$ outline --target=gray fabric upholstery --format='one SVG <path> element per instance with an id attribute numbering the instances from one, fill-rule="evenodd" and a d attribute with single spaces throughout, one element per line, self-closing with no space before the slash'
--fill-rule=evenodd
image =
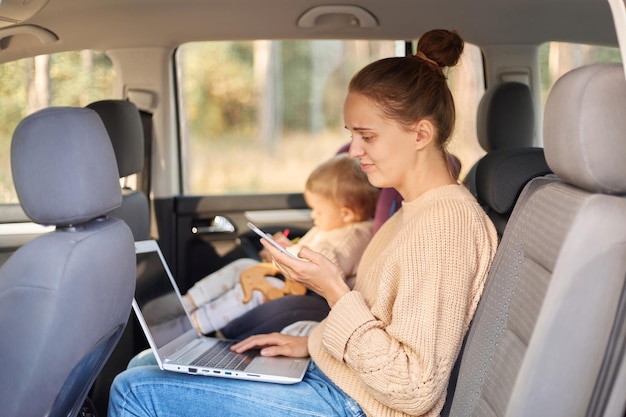
<path id="1" fill-rule="evenodd" d="M 533 178 L 551 173 L 544 156 L 544 150 L 540 148 L 528 147 L 530 148 L 509 148 L 501 149 L 490 152 L 477 163 L 476 178 L 476 191 L 478 200 L 494 223 L 501 238 L 516 201 L 525 185 Z"/>
<path id="2" fill-rule="evenodd" d="M 508 81 L 490 87 L 485 93 L 479 104 L 477 123 L 477 133 L 479 142 L 482 148 L 488 152 L 511 147 L 532 147 L 533 143 L 535 124 L 533 101 L 530 89 L 526 84 Z"/>
<path id="3" fill-rule="evenodd" d="M 144 134 L 141 117 L 138 109 L 131 101 L 111 99 L 91 103 L 87 107 L 96 111 L 102 120 L 111 140 L 118 165 L 120 178 L 141 172 L 144 165 Z M 89 395 L 100 415 L 106 415 L 110 386 L 115 376 L 126 368 L 129 361 L 143 346 L 147 347 L 144 336 L 135 317 L 131 316 L 126 328 L 111 356 L 96 379 Z M 148 199 L 144 192 L 126 187 L 122 187 L 122 202 L 120 206 L 107 214 L 111 216 L 121 219 L 130 227 L 135 241 L 148 239 L 150 234 L 150 209 Z"/>
<path id="4" fill-rule="evenodd" d="M 142 123 L 139 111 L 133 103 L 125 100 L 103 100 L 92 103 L 87 106 L 97 112 L 104 124 L 111 140 L 118 166 L 120 178 L 141 172 L 144 164 L 144 137 Z M 120 207 L 110 212 L 111 216 L 122 219 L 129 225 L 136 241 L 148 239 L 150 231 L 150 221 L 149 202 L 147 197 L 143 192 L 123 187 L 122 192 L 123 199 Z"/>
<path id="5" fill-rule="evenodd" d="M 505 82 L 490 87 L 483 96 L 479 104 L 477 118 L 477 134 L 480 145 L 488 153 L 509 148 L 523 148 L 532 147 L 535 134 L 535 121 L 532 95 L 528 86 L 518 82 Z M 470 169 L 464 180 L 465 184 L 473 195 L 477 197 L 476 178 L 479 160 Z"/>
<path id="6" fill-rule="evenodd" d="M 144 158 L 144 146 L 143 129 L 138 108 L 131 102 L 124 100 L 113 100 L 96 101 L 86 106 L 97 112 L 105 126 L 112 143 L 118 166 L 120 179 L 121 178 L 140 172 L 143 168 Z"/>
<path id="7" fill-rule="evenodd" d="M 554 173 L 565 180 L 589 191 L 622 194 L 626 192 L 626 165 L 623 160 L 626 153 L 626 142 L 622 134 L 626 125 L 626 91 L 619 89 L 615 91 L 615 85 L 621 84 L 625 74 L 619 72 L 619 65 L 595 65 L 582 68 L 574 73 L 568 74 L 556 82 L 564 85 L 554 89 L 554 93 L 549 96 L 544 119 L 544 136 L 549 136 L 555 139 L 545 142 L 547 160 Z M 581 115 L 575 119 L 570 119 L 572 114 Z M 606 146 L 598 146 L 599 141 Z"/>
<path id="8" fill-rule="evenodd" d="M 623 167 L 611 168 L 604 166 L 617 155 L 625 155 L 626 143 L 623 138 L 626 127 L 626 82 L 621 65 L 595 65 L 570 72 L 555 85 L 547 104 L 544 133 L 546 159 L 558 177 L 535 178 L 525 187 L 514 208 L 490 271 L 484 293 L 473 321 L 461 359 L 459 376 L 452 401 L 450 416 L 534 416 L 570 417 L 585 416 L 605 354 L 626 273 L 626 199 L 597 191 L 625 190 L 626 182 Z M 584 129 L 581 125 L 611 128 Z M 583 158 L 583 145 L 595 148 L 587 149 Z"/>
<path id="9" fill-rule="evenodd" d="M 48 108 L 25 118 L 14 132 L 11 163 L 18 196 L 26 212 L 34 221 L 57 225 L 56 231 L 45 234 L 20 247 L 0 268 L 0 361 L 0 402 L 3 416 L 75 416 L 96 376 L 119 338 L 129 317 L 135 282 L 135 255 L 132 234 L 122 220 L 107 217 L 102 215 L 120 204 L 121 196 L 115 160 L 111 144 L 100 119 L 92 110 L 75 108 Z"/>
<path id="10" fill-rule="evenodd" d="M 109 215 L 124 220 L 131 229 L 135 241 L 144 240 L 149 239 L 150 229 L 150 222 L 149 203 L 146 195 L 140 191 L 122 188 L 123 200 L 122 205 L 118 208 L 110 212 Z"/>
<path id="11" fill-rule="evenodd" d="M 121 196 L 114 153 L 102 122 L 96 113 L 88 109 L 50 108 L 34 114 L 22 121 L 15 130 L 11 150 L 12 172 L 14 183 L 22 208 L 29 218 L 39 224 L 63 226 L 80 223 L 104 214 L 121 204 Z M 93 175 L 94 167 L 101 167 L 97 175 Z"/>
<path id="12" fill-rule="evenodd" d="M 515 148 L 513 149 L 503 149 L 487 154 L 479 166 L 477 171 L 478 193 L 480 201 L 484 201 L 489 207 L 498 213 L 502 214 L 510 212 L 523 188 L 529 180 L 537 176 L 545 175 L 551 172 L 545 159 L 543 148 Z"/>

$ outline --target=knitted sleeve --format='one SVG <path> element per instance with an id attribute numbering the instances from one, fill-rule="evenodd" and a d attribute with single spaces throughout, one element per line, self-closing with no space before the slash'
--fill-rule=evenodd
<path id="1" fill-rule="evenodd" d="M 422 208 L 419 213 L 404 223 L 396 236 L 368 267 L 367 277 L 359 276 L 356 290 L 341 298 L 335 305 L 327 318 L 322 336 L 323 349 L 339 363 L 344 363 L 356 377 L 341 382 L 340 386 L 352 395 L 359 397 L 358 392 L 363 390 L 381 404 L 410 415 L 421 415 L 442 404 L 450 373 L 466 330 L 476 307 L 495 249 L 495 231 L 479 212 L 466 204 L 451 199 L 437 201 L 432 205 Z M 377 288 L 368 288 L 368 282 L 376 282 Z"/>

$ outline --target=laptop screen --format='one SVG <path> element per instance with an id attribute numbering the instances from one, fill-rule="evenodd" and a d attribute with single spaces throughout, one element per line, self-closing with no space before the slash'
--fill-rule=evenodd
<path id="1" fill-rule="evenodd" d="M 182 304 L 175 289 L 170 280 L 166 266 L 157 250 L 142 252 L 137 251 L 137 278 L 135 299 L 149 328 L 156 345 L 160 348 L 192 329 L 191 322 L 183 310 Z"/>

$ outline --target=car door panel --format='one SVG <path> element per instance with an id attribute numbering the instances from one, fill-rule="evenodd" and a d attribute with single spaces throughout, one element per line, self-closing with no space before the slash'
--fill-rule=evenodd
<path id="1" fill-rule="evenodd" d="M 291 236 L 301 235 L 311 227 L 309 212 L 301 193 L 284 194 L 204 196 L 186 196 L 176 198 L 174 202 L 174 217 L 172 225 L 175 238 L 175 265 L 172 269 L 180 286 L 181 291 L 185 291 L 199 279 L 238 258 L 255 256 L 260 248 L 258 237 L 249 230 L 245 223 L 252 221 L 267 232 L 271 233 L 288 228 L 292 231 Z"/>

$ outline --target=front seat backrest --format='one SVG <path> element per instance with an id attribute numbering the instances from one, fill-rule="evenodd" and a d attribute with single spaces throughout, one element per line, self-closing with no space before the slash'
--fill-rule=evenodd
<path id="1" fill-rule="evenodd" d="M 621 64 L 584 66 L 563 76 L 553 87 L 546 105 L 544 123 L 545 154 L 549 166 L 558 178 L 541 177 L 532 180 L 525 188 L 516 204 L 498 249 L 461 358 L 459 377 L 452 401 L 450 416 L 534 417 L 538 416 L 567 417 L 585 416 L 601 369 L 626 276 L 626 199 L 619 195 L 626 192 L 626 167 L 622 161 L 626 152 L 626 82 Z"/>
<path id="2" fill-rule="evenodd" d="M 117 168 L 111 144 L 100 118 L 90 109 L 59 107 L 44 109 L 27 117 L 16 127 L 11 147 L 11 161 L 14 183 L 21 206 L 34 223 L 57 226 L 54 231 L 32 240 L 17 250 L 0 269 L 0 364 L 0 402 L 3 416 L 76 416 L 84 400 L 88 389 L 121 335 L 129 316 L 135 285 L 135 254 L 132 233 L 124 222 L 104 215 L 121 204 L 121 196 Z"/>

